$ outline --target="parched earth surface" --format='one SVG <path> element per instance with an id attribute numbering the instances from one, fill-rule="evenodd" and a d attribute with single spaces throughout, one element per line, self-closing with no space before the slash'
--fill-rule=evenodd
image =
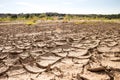
<path id="1" fill-rule="evenodd" d="M 46 22 L 42 23 L 39 23 L 35 25 L 15 24 L 4 25 L 0 25 L 0 80 L 120 80 L 120 23 L 106 22 L 98 21 L 100 22 L 84 22 L 80 23 L 68 22 L 60 22 L 50 23 Z"/>

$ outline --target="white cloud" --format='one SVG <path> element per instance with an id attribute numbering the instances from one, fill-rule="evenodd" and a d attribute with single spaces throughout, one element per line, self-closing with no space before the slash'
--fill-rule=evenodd
<path id="1" fill-rule="evenodd" d="M 87 0 L 77 0 L 82 2 L 85 1 L 89 1 Z"/>
<path id="2" fill-rule="evenodd" d="M 27 13 L 33 13 L 46 12 L 57 12 L 58 11 L 58 7 L 57 9 L 56 5 L 43 4 L 39 4 L 39 5 L 34 3 L 22 2 L 18 2 L 16 3 L 19 7 L 17 10 L 18 13 L 22 12 Z"/>
<path id="3" fill-rule="evenodd" d="M 0 7 L 3 7 L 3 5 L 0 5 Z"/>
<path id="4" fill-rule="evenodd" d="M 70 6 L 70 8 L 63 6 L 60 7 L 59 5 L 52 5 L 45 3 L 47 4 L 39 4 L 39 5 L 34 3 L 22 2 L 17 2 L 16 4 L 21 7 L 17 8 L 17 11 L 15 12 L 19 13 L 23 12 L 24 13 L 37 13 L 41 12 L 39 13 L 44 12 L 53 12 L 66 13 L 77 13 L 81 12 L 80 9 L 72 8 Z M 73 3 L 69 2 L 64 2 L 63 5 L 70 5 Z M 83 12 L 83 11 L 82 10 L 82 12 Z"/>
<path id="5" fill-rule="evenodd" d="M 19 12 L 28 13 L 37 13 L 43 11 L 41 12 L 45 11 L 43 12 L 47 11 L 44 9 L 47 8 L 46 6 L 42 5 L 38 5 L 33 3 L 23 2 L 17 2 L 16 4 L 20 6 L 17 10 L 19 10 L 16 12 L 21 13 Z"/>
<path id="6" fill-rule="evenodd" d="M 39 5 L 34 4 L 26 2 L 16 2 L 17 5 L 20 5 L 28 7 L 39 7 Z"/>
<path id="7" fill-rule="evenodd" d="M 71 2 L 65 2 L 62 4 L 67 5 L 71 5 L 73 3 Z"/>

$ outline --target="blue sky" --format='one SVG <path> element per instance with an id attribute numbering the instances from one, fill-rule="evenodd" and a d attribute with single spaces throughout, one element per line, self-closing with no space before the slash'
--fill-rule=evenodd
<path id="1" fill-rule="evenodd" d="M 52 12 L 64 13 L 79 14 L 116 14 L 120 13 L 120 0 L 0 0 L 0 13 L 35 13 Z"/>

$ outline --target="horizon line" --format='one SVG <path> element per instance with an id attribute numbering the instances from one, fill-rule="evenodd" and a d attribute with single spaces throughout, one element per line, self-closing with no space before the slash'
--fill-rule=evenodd
<path id="1" fill-rule="evenodd" d="M 38 14 L 51 13 L 64 14 L 79 15 L 115 15 L 120 14 L 120 12 L 118 13 L 65 13 L 53 12 L 36 12 L 38 13 L 34 12 L 26 13 L 25 12 L 17 13 L 13 13 L 9 12 L 11 13 L 7 12 L 8 13 L 5 12 L 1 13 L 0 11 L 0 14 Z"/>

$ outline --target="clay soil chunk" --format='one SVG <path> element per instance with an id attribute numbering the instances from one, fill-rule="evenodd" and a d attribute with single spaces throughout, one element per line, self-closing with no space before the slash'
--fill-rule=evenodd
<path id="1" fill-rule="evenodd" d="M 0 67 L 0 76 L 6 73 L 10 68 L 9 66 L 4 66 Z"/>
<path id="2" fill-rule="evenodd" d="M 42 69 L 35 66 L 31 66 L 26 64 L 23 64 L 24 69 L 29 72 L 34 74 L 39 73 L 45 71 L 45 69 Z"/>
<path id="3" fill-rule="evenodd" d="M 68 56 L 73 57 L 78 57 L 86 55 L 88 51 L 87 49 L 85 50 L 81 50 L 83 49 L 77 51 L 73 51 L 69 52 Z"/>
<path id="4" fill-rule="evenodd" d="M 41 57 L 41 60 L 37 62 L 38 67 L 42 68 L 46 68 L 50 65 L 51 65 L 56 62 L 56 61 L 60 59 L 60 57 L 50 56 L 48 57 Z"/>

